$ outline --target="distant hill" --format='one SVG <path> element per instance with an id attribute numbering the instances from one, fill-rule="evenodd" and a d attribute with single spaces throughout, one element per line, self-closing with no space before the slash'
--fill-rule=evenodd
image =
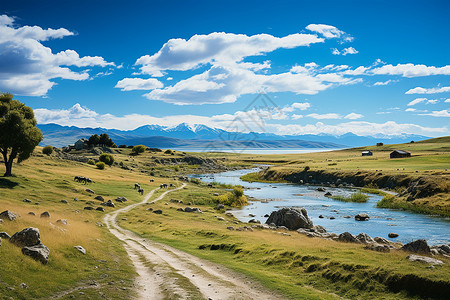
<path id="1" fill-rule="evenodd" d="M 372 145 L 380 142 L 392 144 L 429 139 L 429 137 L 414 135 L 386 136 L 360 136 L 350 133 L 339 136 L 321 134 L 317 135 L 277 135 L 269 133 L 240 133 L 228 132 L 224 130 L 203 125 L 191 125 L 182 123 L 173 127 L 154 125 L 145 125 L 132 130 L 125 131 L 121 130 L 98 128 L 81 128 L 74 126 L 63 126 L 55 124 L 39 124 L 38 126 L 44 134 L 44 139 L 41 145 L 49 145 L 60 147 L 70 144 L 81 138 L 87 138 L 94 134 L 107 133 L 117 145 L 122 144 L 130 145 L 141 144 L 151 147 L 168 148 L 166 147 L 203 148 L 210 142 L 216 148 L 234 147 L 257 148 L 342 148 Z"/>

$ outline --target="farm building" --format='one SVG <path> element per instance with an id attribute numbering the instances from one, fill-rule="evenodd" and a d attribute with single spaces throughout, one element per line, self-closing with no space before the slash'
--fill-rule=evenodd
<path id="1" fill-rule="evenodd" d="M 362 151 L 362 156 L 371 156 L 374 154 L 370 151 Z"/>
<path id="2" fill-rule="evenodd" d="M 406 151 L 400 150 L 394 150 L 394 151 L 390 153 L 390 157 L 391 159 L 394 158 L 398 158 L 411 157 L 411 153 Z"/>
<path id="3" fill-rule="evenodd" d="M 83 138 L 75 142 L 74 147 L 77 150 L 81 150 L 87 148 L 88 148 L 88 140 Z"/>
<path id="4" fill-rule="evenodd" d="M 385 145 L 381 142 L 380 142 L 375 145 L 377 146 L 381 146 Z"/>

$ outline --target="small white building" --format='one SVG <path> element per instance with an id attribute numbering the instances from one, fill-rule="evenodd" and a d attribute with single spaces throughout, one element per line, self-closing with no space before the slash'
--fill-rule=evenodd
<path id="1" fill-rule="evenodd" d="M 370 151 L 368 150 L 366 151 L 362 151 L 362 156 L 371 156 L 374 154 Z"/>

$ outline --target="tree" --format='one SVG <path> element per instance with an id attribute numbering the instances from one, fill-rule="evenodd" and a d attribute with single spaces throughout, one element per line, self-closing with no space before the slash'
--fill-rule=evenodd
<path id="1" fill-rule="evenodd" d="M 140 153 L 143 153 L 145 151 L 146 147 L 143 145 L 137 145 L 132 148 L 132 152 L 136 154 L 136 155 Z"/>
<path id="2" fill-rule="evenodd" d="M 52 154 L 53 150 L 53 147 L 49 145 L 47 146 L 45 146 L 42 150 L 43 154 L 48 155 Z"/>
<path id="3" fill-rule="evenodd" d="M 100 144 L 100 136 L 98 134 L 94 134 L 89 137 L 89 145 L 93 146 L 96 145 Z"/>
<path id="4" fill-rule="evenodd" d="M 37 122 L 36 122 L 32 108 L 26 106 L 18 100 L 13 100 L 13 94 L 0 94 L 0 152 L 2 153 L 6 170 L 4 176 L 12 176 L 12 165 L 15 158 L 19 163 L 29 158 L 36 146 L 40 143 L 43 138 L 42 132 L 36 127 Z"/>
<path id="5" fill-rule="evenodd" d="M 96 165 L 97 168 L 101 170 L 103 170 L 105 167 L 105 163 L 103 162 L 97 162 Z"/>
<path id="6" fill-rule="evenodd" d="M 102 153 L 99 157 L 99 161 L 103 162 L 108 165 L 111 166 L 114 162 L 114 157 L 110 154 L 106 153 Z"/>

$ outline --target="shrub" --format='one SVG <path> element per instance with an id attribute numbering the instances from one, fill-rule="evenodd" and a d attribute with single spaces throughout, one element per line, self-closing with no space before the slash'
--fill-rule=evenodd
<path id="1" fill-rule="evenodd" d="M 359 192 L 352 194 L 350 197 L 336 196 L 331 197 L 332 199 L 340 201 L 348 202 L 352 202 L 365 203 L 369 197 L 369 196 L 362 193 L 362 192 Z"/>
<path id="2" fill-rule="evenodd" d="M 306 172 L 310 170 L 310 167 L 309 166 L 305 166 L 304 171 Z"/>
<path id="3" fill-rule="evenodd" d="M 228 192 L 217 197 L 217 201 L 222 204 L 235 207 L 240 207 L 248 204 L 248 200 L 247 200 L 246 196 L 243 195 L 243 191 L 242 188 L 238 187 L 234 187 L 232 192 Z"/>
<path id="4" fill-rule="evenodd" d="M 146 147 L 143 145 L 137 145 L 132 148 L 132 153 L 133 153 L 137 155 L 140 153 L 143 153 L 145 151 Z"/>
<path id="5" fill-rule="evenodd" d="M 200 184 L 201 183 L 200 179 L 196 178 L 192 178 L 191 177 L 190 182 L 196 184 Z"/>
<path id="6" fill-rule="evenodd" d="M 175 166 L 174 169 L 176 172 L 180 171 L 180 167 L 179 166 Z"/>
<path id="7" fill-rule="evenodd" d="M 127 145 L 123 144 L 119 145 L 119 148 L 127 148 Z"/>
<path id="8" fill-rule="evenodd" d="M 89 159 L 87 163 L 90 165 L 95 165 L 95 161 L 91 159 Z"/>
<path id="9" fill-rule="evenodd" d="M 106 164 L 110 166 L 114 163 L 114 158 L 111 154 L 107 153 L 102 153 L 99 157 L 100 162 L 104 162 Z"/>
<path id="10" fill-rule="evenodd" d="M 155 172 L 151 171 L 153 172 L 150 172 L 150 176 L 155 176 Z"/>
<path id="11" fill-rule="evenodd" d="M 105 167 L 105 163 L 103 162 L 97 162 L 96 165 L 97 168 L 101 170 L 103 170 Z"/>
<path id="12" fill-rule="evenodd" d="M 52 154 L 53 150 L 53 147 L 51 146 L 46 146 L 42 149 L 42 153 L 46 155 L 48 155 Z"/>
<path id="13" fill-rule="evenodd" d="M 168 149 L 163 153 L 168 154 L 172 154 L 173 153 L 172 150 Z"/>

